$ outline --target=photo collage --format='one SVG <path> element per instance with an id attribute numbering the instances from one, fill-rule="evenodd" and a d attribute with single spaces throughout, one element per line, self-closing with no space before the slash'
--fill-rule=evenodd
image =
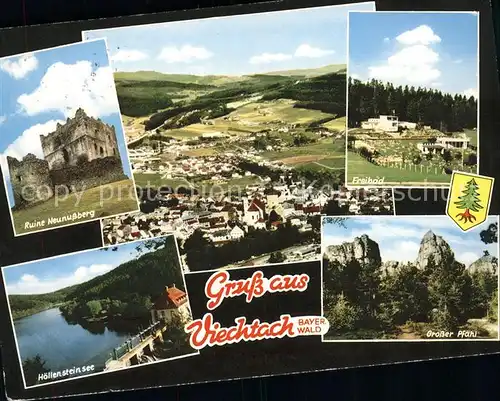
<path id="1" fill-rule="evenodd" d="M 102 246 L 1 267 L 2 277 L 24 390 L 148 365 L 175 364 L 187 359 L 194 365 L 217 345 L 315 335 L 325 349 L 337 343 L 376 342 L 499 341 L 498 215 L 488 214 L 495 180 L 479 169 L 479 12 L 454 11 L 377 11 L 375 1 L 82 30 L 80 42 L 0 58 L 0 162 L 13 235 L 18 238 L 93 222 L 100 227 Z M 266 323 L 240 309 L 234 328 L 221 328 L 215 309 L 227 307 L 233 297 L 246 298 L 246 304 L 282 293 L 307 293 L 312 302 L 310 312 Z M 447 190 L 446 207 L 439 215 L 397 214 L 396 199 L 413 191 Z M 303 265 L 313 266 L 315 274 L 290 274 Z M 206 284 L 197 288 L 189 282 L 203 276 Z"/>

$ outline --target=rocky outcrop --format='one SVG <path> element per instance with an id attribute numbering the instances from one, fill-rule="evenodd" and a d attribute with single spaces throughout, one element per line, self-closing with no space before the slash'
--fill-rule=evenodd
<path id="1" fill-rule="evenodd" d="M 440 236 L 436 236 L 430 229 L 424 236 L 421 241 L 419 251 L 416 262 L 416 267 L 423 269 L 428 266 L 429 258 L 432 256 L 436 265 L 451 258 L 454 258 L 454 254 L 448 243 Z"/>
<path id="2" fill-rule="evenodd" d="M 380 251 L 377 243 L 364 234 L 359 237 L 355 237 L 352 242 L 345 242 L 340 245 L 331 245 L 327 247 L 323 257 L 330 261 L 338 261 L 342 266 L 353 260 L 357 260 L 362 264 L 366 264 L 373 263 L 377 264 L 381 263 Z"/>
<path id="3" fill-rule="evenodd" d="M 471 264 L 466 270 L 471 274 L 478 272 L 490 272 L 494 274 L 498 274 L 498 259 L 491 255 L 485 255 L 480 258 Z"/>
<path id="4" fill-rule="evenodd" d="M 386 261 L 382 263 L 381 270 L 382 275 L 391 275 L 398 271 L 402 266 L 401 262 L 395 261 Z"/>

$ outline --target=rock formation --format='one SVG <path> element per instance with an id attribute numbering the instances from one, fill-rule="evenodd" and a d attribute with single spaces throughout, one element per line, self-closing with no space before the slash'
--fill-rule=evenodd
<path id="1" fill-rule="evenodd" d="M 406 264 L 399 261 L 381 261 L 379 245 L 365 234 L 354 238 L 353 242 L 345 242 L 340 245 L 331 245 L 326 247 L 323 257 L 331 262 L 336 261 L 343 267 L 352 260 L 356 260 L 362 265 L 373 263 L 380 264 L 380 273 L 383 275 L 391 275 L 398 271 Z M 420 269 L 426 268 L 430 258 L 432 256 L 436 265 L 446 261 L 450 262 L 455 260 L 454 254 L 450 246 L 442 237 L 435 234 L 430 229 L 422 238 L 417 258 L 414 262 L 409 262 Z M 480 258 L 469 266 L 467 270 L 470 274 L 480 271 L 489 271 L 498 275 L 498 258 L 492 255 L 486 254 Z"/>
<path id="2" fill-rule="evenodd" d="M 419 251 L 416 262 L 416 266 L 421 269 L 423 269 L 427 266 L 430 256 L 432 256 L 436 264 L 440 263 L 451 258 L 454 258 L 454 254 L 448 243 L 440 236 L 436 236 L 430 229 L 424 236 L 421 241 Z"/>
<path id="3" fill-rule="evenodd" d="M 352 242 L 345 242 L 340 245 L 331 245 L 327 247 L 323 257 L 330 261 L 338 261 L 342 266 L 353 260 L 357 260 L 362 264 L 374 263 L 379 264 L 381 260 L 379 247 L 377 243 L 364 234 L 359 237 L 355 237 Z"/>
<path id="4" fill-rule="evenodd" d="M 498 274 L 498 259 L 493 256 L 488 254 L 483 256 L 474 262 L 468 267 L 467 271 L 471 274 L 478 272 L 490 272 L 494 274 Z"/>
<path id="5" fill-rule="evenodd" d="M 384 263 L 383 261 L 381 268 L 382 272 L 382 275 L 391 275 L 398 271 L 403 265 L 403 264 L 397 261 L 385 261 Z"/>

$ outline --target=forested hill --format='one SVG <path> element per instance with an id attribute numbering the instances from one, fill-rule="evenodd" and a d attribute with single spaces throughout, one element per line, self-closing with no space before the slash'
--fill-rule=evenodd
<path id="1" fill-rule="evenodd" d="M 184 289 L 182 273 L 176 247 L 172 236 L 165 237 L 166 242 L 164 247 L 148 253 L 124 263 L 111 271 L 79 285 L 67 296 L 67 300 L 74 300 L 78 302 L 109 298 L 125 301 L 129 300 L 134 294 L 154 297 L 160 294 L 165 286 L 174 284 L 179 288 Z M 114 252 L 110 249 L 102 252 Z"/>
<path id="2" fill-rule="evenodd" d="M 71 286 L 51 293 L 43 294 L 13 295 L 9 295 L 9 302 L 13 317 L 15 319 L 31 315 L 50 308 L 58 304 L 65 302 L 66 298 L 75 288 L 75 286 Z"/>
<path id="3" fill-rule="evenodd" d="M 454 132 L 469 129 L 477 128 L 477 100 L 473 97 L 468 98 L 463 95 L 454 95 L 433 89 L 397 86 L 375 80 L 366 83 L 349 77 L 349 105 L 348 126 L 352 128 L 360 126 L 361 121 L 387 114 L 394 114 L 398 116 L 400 121 L 406 121 L 419 123 L 423 125 L 427 125 L 444 132 Z"/>
<path id="4" fill-rule="evenodd" d="M 182 273 L 176 247 L 171 236 L 160 240 L 165 243 L 164 247 L 144 254 L 136 258 L 124 263 L 107 273 L 84 283 L 62 289 L 52 293 L 32 295 L 9 295 L 9 300 L 14 319 L 36 313 L 60 304 L 85 305 L 88 301 L 109 300 L 117 301 L 126 304 L 136 299 L 154 299 L 163 291 L 165 286 L 174 284 L 179 288 L 184 289 Z M 98 252 L 113 252 L 109 247 L 107 251 L 103 250 Z"/>
<path id="5" fill-rule="evenodd" d="M 281 99 L 290 99 L 298 102 L 294 107 L 314 109 L 333 114 L 338 117 L 345 116 L 346 104 L 346 75 L 344 69 L 340 71 L 311 77 L 304 77 L 260 74 L 250 76 L 245 80 L 226 84 L 213 91 L 202 92 L 192 100 L 181 101 L 163 111 L 153 114 L 145 123 L 146 130 L 153 130 L 163 125 L 168 120 L 175 123 L 177 128 L 181 119 L 185 125 L 197 122 L 202 118 L 216 118 L 234 111 L 226 105 L 232 102 L 237 101 L 256 95 L 262 96 L 262 101 L 271 101 Z M 124 101 L 118 89 L 120 104 Z"/>

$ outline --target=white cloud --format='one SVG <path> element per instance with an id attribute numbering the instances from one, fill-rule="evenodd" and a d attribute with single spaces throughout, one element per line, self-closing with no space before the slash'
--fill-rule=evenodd
<path id="1" fill-rule="evenodd" d="M 61 112 L 66 117 L 73 117 L 77 109 L 82 107 L 89 116 L 100 117 L 116 113 L 119 109 L 111 67 L 101 67 L 93 71 L 91 61 L 79 61 L 74 64 L 66 64 L 58 62 L 50 66 L 41 81 L 39 87 L 29 94 L 23 94 L 17 100 L 23 112 L 31 116 L 44 112 Z"/>
<path id="2" fill-rule="evenodd" d="M 1 125 L 6 122 L 7 118 L 5 115 L 1 115 L 0 118 L 0 125 Z"/>
<path id="3" fill-rule="evenodd" d="M 114 54 L 110 57 L 112 62 L 131 62 L 143 60 L 148 58 L 147 54 L 139 50 L 120 50 Z"/>
<path id="4" fill-rule="evenodd" d="M 406 31 L 395 38 L 400 43 L 406 45 L 414 45 L 418 44 L 427 45 L 441 42 L 441 38 L 435 34 L 431 27 L 424 25 L 420 25 L 414 29 Z"/>
<path id="5" fill-rule="evenodd" d="M 350 76 L 353 80 L 354 79 L 360 80 L 360 76 L 358 74 L 352 73 L 354 74 L 350 74 Z"/>
<path id="6" fill-rule="evenodd" d="M 460 64 L 464 61 L 461 59 L 457 59 L 452 62 L 456 64 Z"/>
<path id="7" fill-rule="evenodd" d="M 433 87 L 438 87 L 442 86 L 442 83 L 440 82 L 432 82 L 430 85 Z"/>
<path id="8" fill-rule="evenodd" d="M 249 61 L 252 64 L 264 64 L 289 60 L 294 57 L 301 58 L 318 58 L 323 57 L 330 54 L 334 54 L 336 52 L 333 50 L 327 50 L 315 47 L 308 44 L 300 44 L 297 48 L 293 54 L 281 53 L 267 53 L 267 52 L 251 57 Z"/>
<path id="9" fill-rule="evenodd" d="M 386 81 L 400 81 L 407 82 L 411 84 L 426 84 L 434 81 L 441 76 L 441 72 L 435 66 L 439 60 L 439 54 L 427 46 L 420 44 L 416 44 L 402 49 L 388 58 L 386 63 L 381 65 L 369 67 L 369 73 L 370 77 Z"/>
<path id="10" fill-rule="evenodd" d="M 468 266 L 472 263 L 479 259 L 481 255 L 474 253 L 475 252 L 465 251 L 467 252 L 460 253 L 456 253 L 455 256 L 456 260 Z"/>
<path id="11" fill-rule="evenodd" d="M 197 47 L 189 45 L 185 45 L 181 47 L 170 46 L 163 48 L 157 58 L 168 63 L 180 63 L 178 62 L 189 63 L 198 60 L 205 60 L 211 58 L 214 54 L 203 47 Z"/>
<path id="12" fill-rule="evenodd" d="M 37 69 L 38 65 L 38 59 L 34 55 L 30 54 L 25 54 L 27 55 L 20 56 L 17 61 L 7 60 L 0 62 L 0 69 L 11 75 L 14 79 L 18 80 L 23 78 L 33 71 Z"/>
<path id="13" fill-rule="evenodd" d="M 472 96 L 476 99 L 478 99 L 478 90 L 475 88 L 471 88 L 464 91 L 463 94 L 464 95 L 468 98 Z"/>
<path id="14" fill-rule="evenodd" d="M 380 246 L 380 250 L 382 261 L 396 261 L 403 262 L 416 261 L 420 247 L 420 243 L 415 241 L 396 241 L 391 243 L 391 247 L 384 247 Z"/>
<path id="15" fill-rule="evenodd" d="M 292 57 L 291 55 L 282 53 L 263 53 L 261 54 L 256 56 L 252 56 L 249 60 L 251 64 L 265 64 L 275 62 L 283 61 L 291 59 Z"/>
<path id="16" fill-rule="evenodd" d="M 72 274 L 54 279 L 41 279 L 32 274 L 24 274 L 18 282 L 7 286 L 8 294 L 38 294 L 49 293 L 73 285 L 82 283 L 108 272 L 113 269 L 113 265 L 103 264 L 95 264 L 90 266 L 82 266 L 77 268 Z"/>
<path id="17" fill-rule="evenodd" d="M 41 124 L 37 124 L 25 130 L 13 143 L 9 145 L 0 157 L 1 166 L 5 176 L 8 180 L 9 172 L 6 157 L 10 156 L 20 160 L 27 154 L 31 153 L 38 157 L 43 159 L 43 153 L 39 136 L 48 134 L 49 133 L 55 131 L 57 123 L 65 123 L 61 120 L 51 120 Z"/>
<path id="18" fill-rule="evenodd" d="M 323 57 L 330 54 L 334 54 L 336 52 L 333 50 L 327 50 L 311 46 L 308 44 L 303 44 L 299 46 L 298 47 L 294 53 L 295 57 L 297 57 L 318 58 Z"/>
<path id="19" fill-rule="evenodd" d="M 441 72 L 437 66 L 440 59 L 439 55 L 435 50 L 431 48 L 431 45 L 441 42 L 441 38 L 427 25 L 420 25 L 414 29 L 403 32 L 395 38 L 399 45 L 399 49 L 384 62 L 377 65 L 368 66 L 369 77 L 399 84 L 407 84 L 419 86 L 429 84 L 435 86 L 436 80 L 441 76 Z M 384 42 L 389 42 L 389 38 L 384 38 Z"/>

